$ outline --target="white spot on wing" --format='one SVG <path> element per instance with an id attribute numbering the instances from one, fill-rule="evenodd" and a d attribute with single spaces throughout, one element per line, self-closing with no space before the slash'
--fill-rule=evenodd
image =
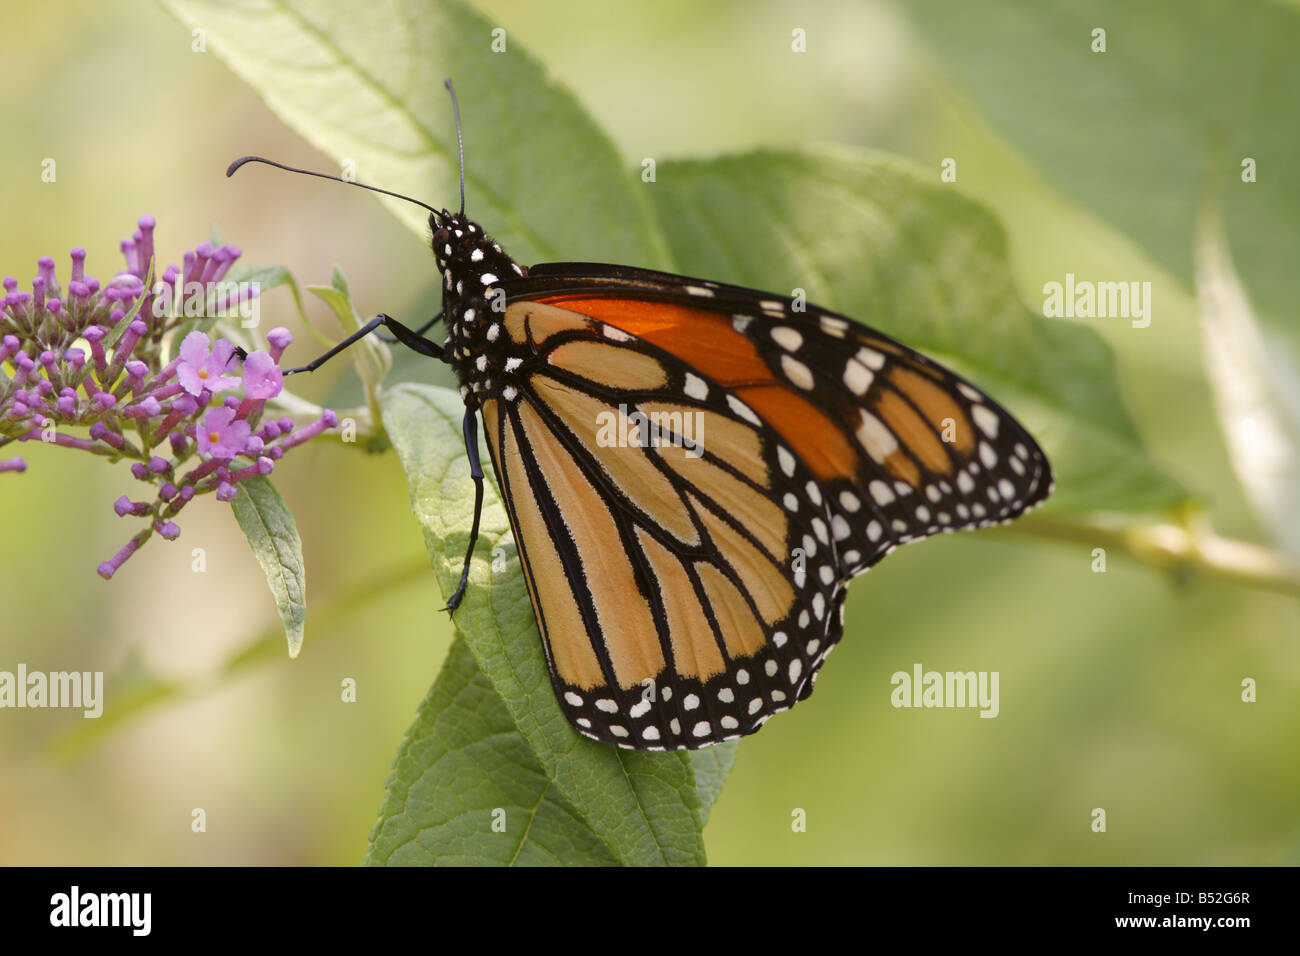
<path id="1" fill-rule="evenodd" d="M 795 469 L 795 458 L 783 447 L 778 446 L 777 451 L 778 462 L 783 473 L 788 477 L 792 477 Z"/>
<path id="2" fill-rule="evenodd" d="M 705 381 L 692 373 L 688 372 L 685 374 L 684 391 L 688 396 L 699 401 L 704 401 L 708 396 L 708 387 Z"/>
<path id="3" fill-rule="evenodd" d="M 972 416 L 976 424 L 989 438 L 997 438 L 999 422 L 998 416 L 991 409 L 981 404 L 974 404 L 972 408 Z"/>
<path id="4" fill-rule="evenodd" d="M 864 409 L 859 409 L 860 424 L 854 435 L 875 462 L 881 463 L 898 448 L 898 443 L 892 432 L 875 416 Z"/>
<path id="5" fill-rule="evenodd" d="M 761 421 L 755 413 L 745 403 L 735 396 L 728 394 L 727 399 L 729 405 L 735 413 L 756 426 L 761 425 Z"/>
<path id="6" fill-rule="evenodd" d="M 781 356 L 781 367 L 788 379 L 797 386 L 805 390 L 812 390 L 814 381 L 810 368 L 789 354 Z"/>
<path id="7" fill-rule="evenodd" d="M 787 326 L 773 326 L 770 331 L 771 337 L 779 346 L 788 351 L 796 351 L 803 345 L 803 337 L 797 330 Z"/>
<path id="8" fill-rule="evenodd" d="M 866 394 L 874 379 L 874 374 L 863 364 L 855 359 L 849 358 L 846 363 L 843 378 L 844 384 L 856 395 L 861 396 Z"/>
<path id="9" fill-rule="evenodd" d="M 871 482 L 868 489 L 872 496 L 880 506 L 885 506 L 891 503 L 895 500 L 895 496 L 892 490 L 885 482 L 877 479 Z"/>
<path id="10" fill-rule="evenodd" d="M 885 363 L 885 356 L 881 353 L 866 347 L 861 347 L 856 354 L 857 359 L 871 369 L 880 370 Z"/>

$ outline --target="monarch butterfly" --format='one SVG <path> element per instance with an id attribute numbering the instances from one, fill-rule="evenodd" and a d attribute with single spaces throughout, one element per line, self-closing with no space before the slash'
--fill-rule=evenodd
<path id="1" fill-rule="evenodd" d="M 447 604 L 454 611 L 465 593 L 484 494 L 476 428 L 481 415 L 494 470 L 519 552 L 557 700 L 579 734 L 632 749 L 693 749 L 755 732 L 771 717 L 811 694 L 818 670 L 842 633 L 847 582 L 903 543 L 932 534 L 1004 523 L 1045 499 L 1052 489 L 1051 468 L 1039 445 L 1015 419 L 982 391 L 922 354 L 844 316 L 778 295 L 646 269 L 584 263 L 551 263 L 524 268 L 465 215 L 464 159 L 458 107 L 448 79 L 456 120 L 461 172 L 461 211 L 453 213 L 410 199 L 430 212 L 431 248 L 443 280 L 443 311 L 415 331 L 382 314 L 296 373 L 314 369 L 381 325 L 413 350 L 453 366 L 466 407 L 463 429 L 476 495 L 471 537 L 458 587 Z M 255 161 L 408 199 L 400 194 L 255 157 L 243 157 L 226 174 Z M 422 336 L 440 318 L 448 330 L 442 345 Z"/>

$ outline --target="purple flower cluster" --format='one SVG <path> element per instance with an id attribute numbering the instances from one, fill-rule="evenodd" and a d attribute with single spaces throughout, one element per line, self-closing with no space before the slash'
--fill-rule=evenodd
<path id="1" fill-rule="evenodd" d="M 155 219 L 146 215 L 132 238 L 122 242 L 127 268 L 102 285 L 84 273 L 85 250 L 73 249 L 71 276 L 65 291 L 59 284 L 52 258 L 41 257 L 31 292 L 18 291 L 16 279 L 6 277 L 0 315 L 0 447 L 15 441 L 39 441 L 130 462 L 133 476 L 151 487 L 138 501 L 122 495 L 113 505 L 117 515 L 147 518 L 147 525 L 97 570 L 106 580 L 155 533 L 171 541 L 181 533 L 173 518 L 195 497 L 213 491 L 223 502 L 235 498 L 240 481 L 270 473 L 285 452 L 338 423 L 332 410 L 299 430 L 291 418 L 265 414 L 266 403 L 281 393 L 283 374 L 278 362 L 292 335 L 283 327 L 267 334 L 267 349 L 245 353 L 226 340 L 192 329 L 177 343 L 180 331 L 239 308 L 258 293 L 254 286 L 222 282 L 241 252 L 237 247 L 202 244 L 184 256 L 184 267 L 169 266 L 152 286 Z M 26 470 L 23 458 L 0 459 L 0 472 Z M 169 349 L 177 355 L 164 363 Z"/>

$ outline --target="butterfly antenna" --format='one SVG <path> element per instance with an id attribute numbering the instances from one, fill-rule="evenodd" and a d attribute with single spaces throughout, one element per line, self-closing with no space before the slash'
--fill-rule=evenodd
<path id="1" fill-rule="evenodd" d="M 334 181 L 401 199 L 422 207 L 435 215 L 439 214 L 437 210 L 423 202 L 405 195 L 333 175 L 315 171 L 293 167 L 259 156 L 245 156 L 236 160 L 229 165 L 226 172 L 227 177 L 233 176 L 235 172 L 243 166 L 250 163 L 261 163 L 290 172 Z M 462 177 L 462 207 L 464 193 Z"/>
<path id="2" fill-rule="evenodd" d="M 451 78 L 447 77 L 444 81 L 451 97 L 454 112 L 458 146 L 458 152 L 460 175 L 460 192 L 461 204 L 460 213 L 463 217 L 465 210 L 465 172 L 463 138 L 458 103 Z"/>

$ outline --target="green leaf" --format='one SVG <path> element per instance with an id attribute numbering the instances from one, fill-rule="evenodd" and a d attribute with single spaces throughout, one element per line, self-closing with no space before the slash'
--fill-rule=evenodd
<path id="1" fill-rule="evenodd" d="M 340 268 L 336 267 L 332 270 L 331 277 L 331 286 L 345 297 L 350 298 L 350 290 L 345 276 Z"/>
<path id="2" fill-rule="evenodd" d="M 335 315 L 345 332 L 353 332 L 360 328 L 363 322 L 350 299 L 350 289 L 342 270 L 336 267 L 332 270 L 330 286 L 314 285 L 307 286 L 307 290 L 325 303 Z M 322 339 L 329 341 L 322 335 Z"/>
<path id="3" fill-rule="evenodd" d="M 651 753 L 617 749 L 583 738 L 572 729 L 554 697 L 539 636 L 502 504 L 491 482 L 486 489 L 480 539 L 471 569 L 470 586 L 454 620 L 479 666 L 558 793 L 621 864 L 703 864 L 704 852 L 700 833 L 728 761 L 724 755 L 695 759 L 683 752 Z M 471 520 L 474 494 L 461 436 L 462 399 L 450 390 L 408 383 L 383 392 L 383 421 L 407 475 L 413 510 L 424 531 L 433 569 L 444 595 L 450 595 L 459 577 Z M 501 771 L 496 765 L 484 765 L 481 772 L 492 776 Z M 703 789 L 694 774 L 700 767 Z M 489 461 L 485 448 L 479 458 Z"/>
<path id="4" fill-rule="evenodd" d="M 346 291 L 341 291 L 334 285 L 327 286 L 309 285 L 306 290 L 325 302 L 335 314 L 346 331 L 352 331 L 360 327 L 360 320 L 351 304 Z"/>
<path id="5" fill-rule="evenodd" d="M 999 0 L 975 4 L 960 0 L 918 0 L 900 5 L 935 55 L 933 62 L 1054 187 L 1139 241 L 1157 262 L 1192 285 L 1196 209 L 1203 180 L 1224 189 L 1224 221 L 1230 248 L 1261 311 L 1300 349 L 1300 326 L 1293 321 L 1296 297 L 1295 263 L 1300 260 L 1300 191 L 1295 188 L 1293 171 L 1300 166 L 1294 91 L 1300 90 L 1300 7 L 1262 0 L 1100 0 L 1078 5 Z M 1249 156 L 1257 162 L 1256 183 L 1242 182 L 1242 161 Z M 1106 29 L 1106 52 L 1092 52 L 1092 30 Z"/>
<path id="6" fill-rule="evenodd" d="M 269 107 L 310 142 L 340 162 L 351 159 L 357 180 L 455 209 L 459 204 L 459 178 L 454 120 L 443 78 L 454 78 L 463 120 L 468 208 L 521 262 L 595 258 L 650 265 L 667 263 L 641 188 L 606 137 L 568 93 L 550 82 L 541 66 L 508 34 L 506 53 L 493 53 L 493 23 L 462 3 L 445 0 L 394 0 L 362 6 L 343 0 L 248 0 L 237 5 L 215 0 L 164 0 L 164 5 L 188 26 L 204 29 L 209 48 L 264 97 Z M 386 197 L 380 199 L 424 241 L 428 235 L 427 214 L 410 204 Z"/>
<path id="7" fill-rule="evenodd" d="M 398 754 L 365 862 L 369 865 L 614 865 L 618 862 L 548 777 L 489 680 L 479 670 L 463 638 L 456 639 Z"/>
<path id="8" fill-rule="evenodd" d="M 1018 299 L 1007 262 L 1005 237 L 998 220 L 983 207 L 939 185 L 904 162 L 885 155 L 838 149 L 798 154 L 762 152 L 712 160 L 662 163 L 652 195 L 675 258 L 693 274 L 786 294 L 803 288 L 808 300 L 857 319 L 957 368 L 1015 413 L 1044 446 L 1057 474 L 1057 489 L 1044 507 L 1060 510 L 1144 510 L 1169 506 L 1185 499 L 1183 488 L 1149 459 L 1118 392 L 1114 355 L 1094 330 L 1034 314 Z"/>
<path id="9" fill-rule="evenodd" d="M 306 608 L 305 572 L 301 543 L 292 514 L 283 499 L 268 478 L 257 476 L 239 483 L 239 493 L 232 501 L 233 511 L 265 575 L 284 625 L 290 658 L 296 658 L 302 646 Z"/>

